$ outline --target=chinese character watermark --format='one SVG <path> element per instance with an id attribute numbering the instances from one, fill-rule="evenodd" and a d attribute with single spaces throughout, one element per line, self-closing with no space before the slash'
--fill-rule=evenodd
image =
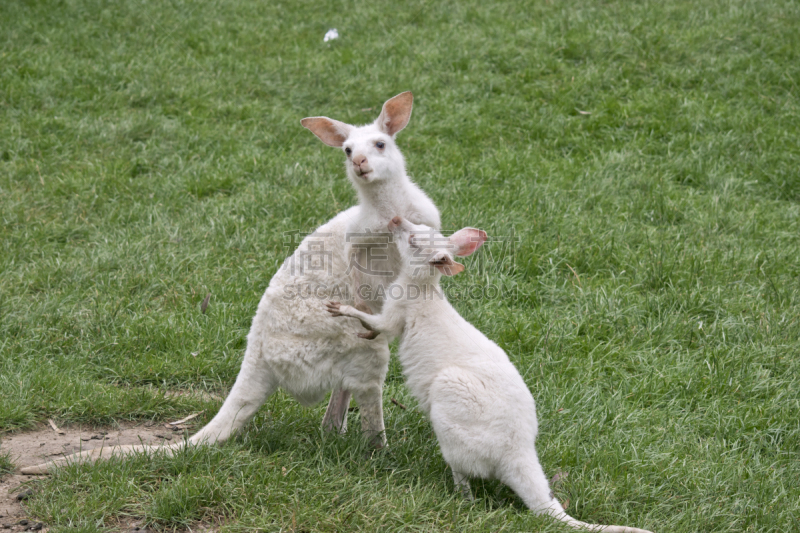
<path id="1" fill-rule="evenodd" d="M 292 231 L 284 233 L 284 247 L 294 250 L 282 266 L 298 281 L 284 286 L 284 298 L 289 299 L 307 299 L 351 301 L 355 298 L 365 301 L 377 301 L 393 299 L 446 299 L 462 301 L 493 300 L 515 298 L 517 293 L 515 255 L 520 240 L 515 234 L 487 239 L 479 251 L 469 258 L 456 258 L 466 264 L 466 275 L 442 278 L 441 286 L 424 288 L 416 284 L 401 285 L 393 282 L 397 277 L 390 263 L 390 247 L 395 246 L 391 233 L 377 233 L 369 232 L 345 234 L 341 249 L 335 251 L 337 235 L 330 233 Z M 429 262 L 431 250 L 448 249 L 448 238 L 437 232 L 414 234 L 414 253 L 410 261 L 415 277 L 422 268 L 433 269 L 433 265 Z M 345 266 L 345 271 L 333 276 L 334 253 L 338 253 Z M 372 276 L 369 284 L 359 282 L 363 275 Z M 385 283 L 377 282 L 375 278 L 385 278 Z"/>

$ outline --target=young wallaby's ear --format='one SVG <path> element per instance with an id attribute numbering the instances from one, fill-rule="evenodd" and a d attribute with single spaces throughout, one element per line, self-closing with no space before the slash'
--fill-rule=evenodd
<path id="1" fill-rule="evenodd" d="M 381 113 L 376 121 L 376 123 L 383 132 L 393 137 L 407 125 L 411 116 L 413 101 L 413 94 L 408 90 L 386 101 L 383 106 Z"/>
<path id="2" fill-rule="evenodd" d="M 485 231 L 478 229 L 468 227 L 458 231 L 449 237 L 450 243 L 455 246 L 454 254 L 458 256 L 468 256 L 475 252 L 487 239 L 487 235 Z"/>
<path id="3" fill-rule="evenodd" d="M 442 275 L 449 276 L 453 276 L 463 271 L 465 267 L 463 264 L 455 262 L 449 255 L 441 254 L 441 255 L 431 260 L 430 263 L 436 267 Z"/>
<path id="4" fill-rule="evenodd" d="M 301 124 L 317 136 L 321 141 L 330 146 L 335 147 L 341 147 L 349 135 L 353 127 L 345 123 L 325 117 L 309 117 L 301 120 Z"/>

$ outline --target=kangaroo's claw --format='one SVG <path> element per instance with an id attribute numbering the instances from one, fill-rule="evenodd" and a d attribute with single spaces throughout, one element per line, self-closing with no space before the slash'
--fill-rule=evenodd
<path id="1" fill-rule="evenodd" d="M 333 317 L 341 316 L 340 309 L 341 305 L 340 302 L 330 301 L 326 305 L 326 309 Z"/>

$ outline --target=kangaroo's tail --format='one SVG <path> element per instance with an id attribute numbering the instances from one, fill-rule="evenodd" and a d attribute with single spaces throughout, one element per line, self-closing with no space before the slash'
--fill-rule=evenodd
<path id="1" fill-rule="evenodd" d="M 230 393 L 215 417 L 187 441 L 165 446 L 141 445 L 130 445 L 108 446 L 81 452 L 41 464 L 22 468 L 22 474 L 47 474 L 53 467 L 73 463 L 93 462 L 102 458 L 117 457 L 163 450 L 170 455 L 188 445 L 196 445 L 221 443 L 237 432 L 250 421 L 263 403 L 277 388 L 263 369 L 259 367 L 256 358 L 247 357 L 247 353 L 236 381 Z"/>
<path id="2" fill-rule="evenodd" d="M 580 521 L 567 514 L 559 502 L 550 490 L 549 484 L 534 451 L 532 451 L 527 455 L 522 455 L 507 472 L 503 479 L 523 500 L 532 511 L 538 514 L 546 514 L 574 528 L 595 532 L 610 533 L 653 533 L 649 531 L 637 528 L 624 526 L 591 524 Z"/>
<path id="3" fill-rule="evenodd" d="M 544 512 L 555 518 L 576 529 L 581 529 L 594 532 L 607 533 L 653 533 L 647 530 L 632 527 L 613 525 L 603 525 L 586 523 L 578 520 L 565 513 L 558 502 L 554 500 L 555 505 L 549 508 Z"/>
<path id="4" fill-rule="evenodd" d="M 50 472 L 54 467 L 77 463 L 92 462 L 102 458 L 129 456 L 138 453 L 145 453 L 155 451 L 164 451 L 170 456 L 177 450 L 185 447 L 188 441 L 183 441 L 178 443 L 163 446 L 145 445 L 128 445 L 104 446 L 90 450 L 83 451 L 44 463 L 36 465 L 21 468 L 21 473 L 27 475 L 46 474 Z"/>

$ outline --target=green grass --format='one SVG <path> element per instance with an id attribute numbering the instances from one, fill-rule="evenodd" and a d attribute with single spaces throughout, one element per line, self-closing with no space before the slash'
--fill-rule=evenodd
<path id="1" fill-rule="evenodd" d="M 15 466 L 10 457 L 10 453 L 4 451 L 0 447 L 0 476 L 2 476 L 13 471 Z"/>
<path id="2" fill-rule="evenodd" d="M 412 89 L 416 99 L 411 124 L 398 138 L 412 175 L 441 208 L 445 227 L 479 226 L 493 236 L 519 238 L 510 267 L 467 272 L 449 281 L 449 287 L 499 285 L 516 292 L 513 298 L 455 302 L 464 316 L 506 349 L 535 394 L 540 418 L 538 449 L 546 472 L 570 474 L 555 490 L 571 514 L 586 521 L 635 525 L 659 532 L 786 532 L 800 528 L 800 146 L 800 4 L 791 1 L 427 2 L 109 2 L 72 0 L 5 3 L 0 26 L 0 430 L 22 430 L 46 419 L 99 424 L 122 419 L 164 419 L 202 409 L 211 417 L 220 402 L 165 393 L 176 389 L 224 393 L 235 379 L 252 315 L 269 279 L 291 250 L 284 245 L 284 231 L 312 229 L 356 200 L 341 168 L 341 156 L 298 125 L 301 117 L 322 114 L 357 124 L 373 120 L 386 97 Z M 63 470 L 40 485 L 28 508 L 56 530 L 110 530 L 130 517 L 169 531 L 212 520 L 230 531 L 564 531 L 564 527 L 530 515 L 508 489 L 494 482 L 477 482 L 474 505 L 458 499 L 429 425 L 419 412 L 386 405 L 389 450 L 370 456 L 356 432 L 341 438 L 319 433 L 323 406 L 307 411 L 280 393 L 270 399 L 243 437 L 220 448 L 193 450 L 176 458 L 138 459 Z M 384 394 L 413 407 L 397 364 L 392 365 Z M 321 37 L 334 26 L 341 38 L 325 45 Z M 198 307 L 208 292 L 213 294 L 206 315 Z"/>

